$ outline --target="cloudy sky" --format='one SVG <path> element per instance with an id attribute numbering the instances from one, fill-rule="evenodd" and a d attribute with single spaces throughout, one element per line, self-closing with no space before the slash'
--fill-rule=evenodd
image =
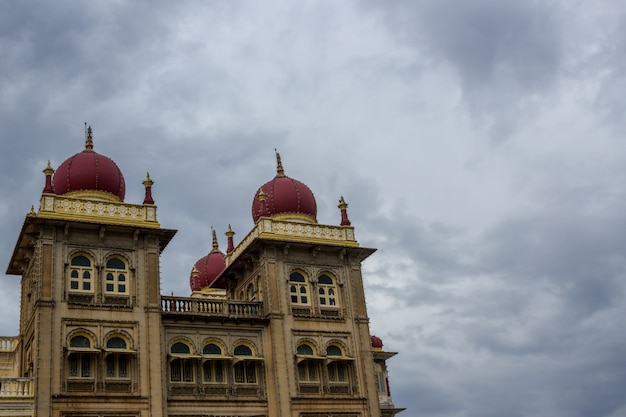
<path id="1" fill-rule="evenodd" d="M 52 2 L 0 2 L 0 253 L 7 264 L 26 212 L 40 199 L 47 159 L 55 166 L 84 147 L 84 121 L 93 126 L 95 150 L 114 159 L 126 175 L 128 203 L 142 201 L 145 172 L 150 171 L 162 226 L 180 230 L 162 257 L 162 292 L 187 295 L 190 266 L 211 249 L 210 228 L 218 229 L 222 249 L 229 222 L 240 239 L 253 227 L 249 208 L 256 189 L 275 174 L 274 147 L 280 151 L 287 175 L 305 182 L 316 194 L 320 223 L 339 224 L 338 198 L 344 195 L 360 243 L 378 250 L 363 266 L 372 332 L 383 339 L 387 350 L 401 352 L 390 361 L 392 394 L 396 406 L 409 408 L 401 415 L 436 417 L 626 417 L 626 254 L 626 143 L 626 6 L 620 1 L 525 0 L 303 1 L 72 2 L 59 0 Z M 0 334 L 17 335 L 18 276 L 0 276 Z"/>

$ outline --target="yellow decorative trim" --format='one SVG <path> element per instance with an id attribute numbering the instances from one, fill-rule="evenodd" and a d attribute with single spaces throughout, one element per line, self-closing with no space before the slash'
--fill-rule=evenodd
<path id="1" fill-rule="evenodd" d="M 67 192 L 63 195 L 64 197 L 81 198 L 97 200 L 113 201 L 117 202 L 121 202 L 121 199 L 117 196 L 111 193 L 105 191 L 97 190 L 78 190 Z"/>
<path id="2" fill-rule="evenodd" d="M 279 220 L 297 222 L 310 223 L 317 224 L 317 221 L 315 217 L 307 214 L 299 213 L 278 213 L 271 216 L 274 220 Z"/>
<path id="3" fill-rule="evenodd" d="M 348 247 L 359 247 L 359 243 L 355 239 L 353 227 L 315 224 L 305 224 L 295 221 L 288 221 L 278 220 L 274 218 L 260 218 L 253 229 L 225 259 L 227 266 L 237 258 L 255 239 L 264 239 L 297 242 L 311 243 L 315 243 Z"/>
<path id="4" fill-rule="evenodd" d="M 77 220 L 100 223 L 117 224 L 157 228 L 161 225 L 157 222 L 156 215 L 156 206 L 152 205 L 148 205 L 130 204 L 121 202 L 103 201 L 98 199 L 76 198 L 67 197 L 66 195 L 60 196 L 45 194 L 41 197 L 39 212 L 38 210 L 37 217 L 54 219 Z"/>

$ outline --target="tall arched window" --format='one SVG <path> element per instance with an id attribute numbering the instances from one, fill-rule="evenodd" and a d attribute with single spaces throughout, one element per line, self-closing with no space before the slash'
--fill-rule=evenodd
<path id="1" fill-rule="evenodd" d="M 202 354 L 204 363 L 202 367 L 203 373 L 203 383 L 222 383 L 226 382 L 224 364 L 224 360 L 222 356 L 222 351 L 221 347 L 214 343 L 210 343 L 204 346 Z"/>
<path id="2" fill-rule="evenodd" d="M 249 346 L 242 344 L 235 347 L 234 352 L 235 359 L 234 370 L 235 383 L 257 384 L 257 363 L 252 350 Z"/>
<path id="3" fill-rule="evenodd" d="M 70 263 L 69 270 L 69 290 L 75 292 L 88 292 L 90 293 L 94 291 L 94 269 L 92 260 L 83 254 L 72 256 Z"/>
<path id="4" fill-rule="evenodd" d="M 192 360 L 190 347 L 186 344 L 182 342 L 176 342 L 171 346 L 170 351 L 171 358 L 170 363 L 170 381 L 175 382 L 193 382 L 194 380 L 193 364 Z"/>
<path id="5" fill-rule="evenodd" d="M 84 335 L 76 335 L 70 339 L 69 346 L 69 369 L 68 376 L 71 378 L 75 378 L 92 379 L 94 376 L 93 372 L 94 368 L 94 351 L 91 340 Z"/>
<path id="6" fill-rule="evenodd" d="M 291 272 L 289 280 L 289 290 L 291 299 L 291 303 L 295 305 L 310 305 L 309 294 L 309 288 L 305 278 L 301 273 L 297 272 Z"/>
<path id="7" fill-rule="evenodd" d="M 106 378 L 119 379 L 126 379 L 130 378 L 130 365 L 131 359 L 126 341 L 122 338 L 118 336 L 114 336 L 107 341 L 106 348 Z"/>
<path id="8" fill-rule="evenodd" d="M 318 279 L 318 295 L 319 303 L 321 307 L 338 307 L 338 302 L 337 290 L 334 279 L 329 276 L 325 274 L 321 274 Z"/>
<path id="9" fill-rule="evenodd" d="M 315 353 L 313 348 L 309 344 L 303 343 L 297 347 L 297 356 L 298 378 L 300 382 L 319 382 L 319 358 L 314 357 Z"/>
<path id="10" fill-rule="evenodd" d="M 114 257 L 107 260 L 104 273 L 105 281 L 105 293 L 117 295 L 125 295 L 129 293 L 129 282 L 128 284 L 129 272 L 126 263 L 120 257 Z"/>
<path id="11" fill-rule="evenodd" d="M 327 366 L 328 376 L 329 383 L 348 383 L 348 362 L 343 353 L 342 348 L 336 345 L 328 345 L 326 355 L 330 361 Z"/>

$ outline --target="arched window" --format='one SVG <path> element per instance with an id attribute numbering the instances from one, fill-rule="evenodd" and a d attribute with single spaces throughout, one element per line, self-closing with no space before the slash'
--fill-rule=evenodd
<path id="1" fill-rule="evenodd" d="M 130 372 L 129 370 L 131 357 L 127 350 L 127 344 L 125 340 L 118 336 L 114 336 L 107 341 L 106 348 L 107 352 L 106 359 L 106 378 L 126 379 L 130 378 Z"/>
<path id="2" fill-rule="evenodd" d="M 204 383 L 226 383 L 224 361 L 222 357 L 222 349 L 217 345 L 213 343 L 209 343 L 203 347 L 203 360 L 204 360 L 202 368 L 203 372 L 203 379 Z"/>
<path id="3" fill-rule="evenodd" d="M 83 254 L 79 254 L 71 258 L 69 269 L 69 290 L 75 292 L 88 292 L 90 293 L 94 291 L 94 287 L 93 283 L 94 279 L 94 269 L 92 260 Z"/>
<path id="4" fill-rule="evenodd" d="M 308 284 L 305 278 L 301 273 L 297 272 L 293 272 L 290 274 L 289 285 L 289 290 L 291 299 L 291 303 L 295 305 L 309 305 L 310 303 L 308 292 L 309 294 Z"/>
<path id="5" fill-rule="evenodd" d="M 190 347 L 186 344 L 182 342 L 176 342 L 171 346 L 170 351 L 172 358 L 170 361 L 170 381 L 175 382 L 193 382 L 194 380 L 193 364 Z"/>
<path id="6" fill-rule="evenodd" d="M 254 300 L 255 298 L 255 291 L 254 286 L 251 282 L 247 287 L 247 296 L 249 301 Z"/>
<path id="7" fill-rule="evenodd" d="M 337 289 L 334 280 L 329 276 L 325 274 L 321 274 L 318 279 L 318 295 L 319 303 L 321 307 L 337 307 L 338 305 Z"/>
<path id="8" fill-rule="evenodd" d="M 331 359 L 335 359 L 328 363 L 327 368 L 328 375 L 328 379 L 330 383 L 348 383 L 348 363 L 344 356 L 342 348 L 336 345 L 329 345 L 327 348 L 327 356 Z"/>
<path id="9" fill-rule="evenodd" d="M 236 362 L 234 365 L 234 371 L 235 383 L 257 384 L 257 363 L 254 359 L 252 350 L 249 346 L 242 344 L 235 347 L 234 352 Z"/>
<path id="10" fill-rule="evenodd" d="M 105 293 L 115 295 L 125 295 L 129 293 L 129 285 L 128 281 L 129 273 L 126 263 L 119 257 L 113 257 L 107 261 L 104 273 L 105 281 Z"/>
<path id="11" fill-rule="evenodd" d="M 76 335 L 70 339 L 69 346 L 70 353 L 68 358 L 69 364 L 69 369 L 68 376 L 71 378 L 76 378 L 91 379 L 95 376 L 93 374 L 94 362 L 94 353 L 92 350 L 92 344 L 90 339 L 83 335 Z"/>
<path id="12" fill-rule="evenodd" d="M 319 359 L 313 357 L 315 353 L 313 348 L 304 342 L 297 347 L 297 355 L 300 356 L 297 363 L 298 371 L 298 378 L 300 382 L 319 382 Z M 309 355 L 311 358 L 308 358 Z"/>

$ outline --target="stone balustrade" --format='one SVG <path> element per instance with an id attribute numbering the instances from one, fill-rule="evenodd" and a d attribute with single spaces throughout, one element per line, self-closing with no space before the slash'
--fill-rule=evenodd
<path id="1" fill-rule="evenodd" d="M 0 352 L 14 352 L 17 347 L 19 340 L 17 337 L 10 337 L 0 336 Z"/>
<path id="2" fill-rule="evenodd" d="M 166 314 L 212 316 L 219 317 L 240 319 L 245 318 L 253 318 L 257 319 L 262 317 L 262 303 L 258 302 L 245 302 L 241 301 L 192 298 L 188 297 L 161 296 L 161 311 Z"/>
<path id="3" fill-rule="evenodd" d="M 31 398 L 34 396 L 33 383 L 33 378 L 22 378 L 0 377 L 0 399 L 13 398 Z"/>

